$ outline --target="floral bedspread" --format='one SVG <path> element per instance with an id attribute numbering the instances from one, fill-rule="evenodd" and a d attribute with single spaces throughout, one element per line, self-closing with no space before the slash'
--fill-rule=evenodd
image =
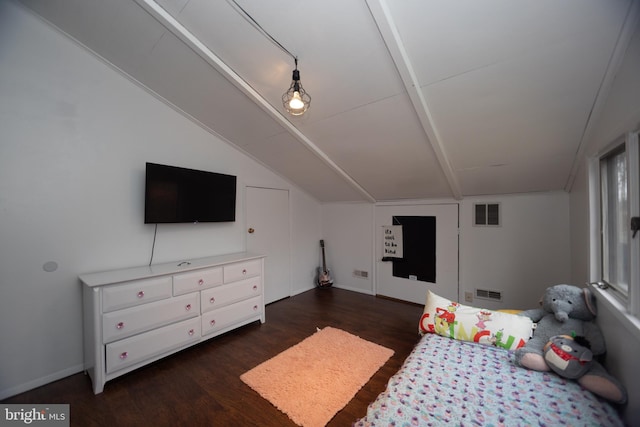
<path id="1" fill-rule="evenodd" d="M 499 348 L 460 341 L 428 333 L 420 341 L 405 361 L 403 366 L 389 381 L 386 389 L 369 405 L 366 416 L 353 424 L 357 427 L 374 426 L 516 426 L 624 426 L 613 406 L 584 389 L 574 381 L 564 379 L 552 373 L 543 373 L 515 366 L 513 352 Z"/>

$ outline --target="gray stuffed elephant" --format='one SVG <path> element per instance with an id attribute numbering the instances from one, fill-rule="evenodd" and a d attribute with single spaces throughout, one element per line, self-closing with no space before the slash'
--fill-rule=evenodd
<path id="1" fill-rule="evenodd" d="M 594 321 L 596 314 L 595 298 L 588 288 L 581 288 L 570 285 L 563 284 L 548 287 L 541 302 L 542 308 L 524 311 L 520 314 L 531 318 L 537 325 L 532 338 L 522 347 L 515 351 L 516 363 L 527 368 L 540 371 L 549 371 L 550 368 L 544 358 L 543 349 L 553 336 L 557 335 L 582 336 L 590 343 L 590 349 L 595 359 L 606 351 L 604 338 L 598 326 Z M 613 377 L 597 361 L 593 360 L 588 371 L 576 380 L 586 389 L 604 398 L 616 403 L 626 403 L 627 395 L 623 386 Z"/>

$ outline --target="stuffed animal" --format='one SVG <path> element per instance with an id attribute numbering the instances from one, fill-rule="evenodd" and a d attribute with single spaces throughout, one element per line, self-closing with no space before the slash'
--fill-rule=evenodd
<path id="1" fill-rule="evenodd" d="M 539 371 L 547 371 L 551 369 L 543 354 L 543 349 L 552 337 L 559 335 L 582 336 L 590 343 L 591 351 L 594 358 L 591 363 L 589 369 L 581 376 L 576 379 L 584 388 L 604 398 L 616 403 L 625 403 L 627 399 L 626 390 L 615 378 L 611 376 L 595 358 L 605 353 L 606 349 L 603 335 L 594 320 L 596 316 L 595 298 L 588 288 L 581 288 L 571 285 L 561 284 L 547 288 L 541 302 L 542 308 L 524 311 L 520 314 L 531 318 L 537 325 L 532 338 L 522 347 L 515 351 L 516 363 L 524 367 Z"/>
<path id="2" fill-rule="evenodd" d="M 590 349 L 590 345 L 584 337 L 573 337 L 566 335 L 558 335 L 550 338 L 550 340 L 543 348 L 544 359 L 549 367 L 560 376 L 571 379 L 577 379 L 581 377 L 590 370 L 593 359 L 593 355 Z"/>

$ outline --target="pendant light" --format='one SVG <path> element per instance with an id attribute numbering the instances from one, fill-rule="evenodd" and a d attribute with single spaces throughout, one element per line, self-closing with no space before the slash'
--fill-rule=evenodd
<path id="1" fill-rule="evenodd" d="M 310 95 L 305 91 L 300 82 L 300 74 L 297 68 L 297 58 L 294 58 L 295 62 L 295 68 L 292 74 L 292 81 L 290 87 L 282 96 L 283 107 L 292 115 L 297 116 L 304 114 L 309 107 L 311 99 Z"/>
<path id="2" fill-rule="evenodd" d="M 300 74 L 297 68 L 297 56 L 294 55 L 272 36 L 243 8 L 238 4 L 236 0 L 230 0 L 241 15 L 265 36 L 269 39 L 284 52 L 293 58 L 295 62 L 295 69 L 293 69 L 291 86 L 282 96 L 283 105 L 286 111 L 295 116 L 299 116 L 305 113 L 308 109 L 310 104 L 311 98 L 306 92 L 300 82 Z"/>

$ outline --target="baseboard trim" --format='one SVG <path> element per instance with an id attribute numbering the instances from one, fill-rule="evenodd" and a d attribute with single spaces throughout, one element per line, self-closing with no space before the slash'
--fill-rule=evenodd
<path id="1" fill-rule="evenodd" d="M 311 286 L 309 287 L 296 289 L 293 291 L 292 292 L 290 296 L 294 296 L 308 291 L 314 289 L 315 286 Z"/>
<path id="2" fill-rule="evenodd" d="M 338 284 L 334 284 L 333 287 L 341 289 L 360 293 L 368 295 L 374 295 L 374 294 L 371 290 L 367 289 L 356 288 L 347 286 L 343 286 Z"/>
<path id="3" fill-rule="evenodd" d="M 0 400 L 2 400 L 39 387 L 81 372 L 85 369 L 83 364 L 79 364 L 74 366 L 28 382 L 12 387 L 0 390 Z"/>

